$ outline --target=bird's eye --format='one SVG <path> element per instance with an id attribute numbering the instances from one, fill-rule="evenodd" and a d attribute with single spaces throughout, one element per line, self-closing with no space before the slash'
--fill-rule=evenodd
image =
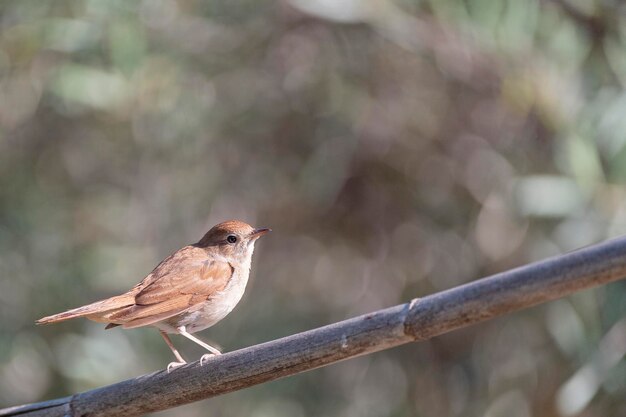
<path id="1" fill-rule="evenodd" d="M 228 241 L 226 242 L 233 244 L 237 242 L 237 237 L 234 235 L 229 235 L 226 240 Z"/>

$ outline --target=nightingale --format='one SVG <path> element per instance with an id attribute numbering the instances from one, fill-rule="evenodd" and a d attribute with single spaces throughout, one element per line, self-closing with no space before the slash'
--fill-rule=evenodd
<path id="1" fill-rule="evenodd" d="M 127 329 L 149 326 L 156 327 L 176 358 L 167 368 L 168 372 L 186 363 L 169 338 L 168 334 L 180 334 L 211 352 L 202 356 L 200 360 L 201 365 L 213 355 L 222 354 L 219 350 L 195 337 L 194 333 L 212 326 L 229 314 L 242 298 L 248 280 L 255 243 L 258 238 L 272 230 L 265 228 L 255 228 L 241 221 L 232 220 L 218 224 L 212 228 L 196 243 L 183 247 L 166 258 L 138 284 L 126 293 L 40 319 L 35 323 L 40 324 L 53 323 L 80 317 L 107 324 L 106 329 L 118 326 Z"/>

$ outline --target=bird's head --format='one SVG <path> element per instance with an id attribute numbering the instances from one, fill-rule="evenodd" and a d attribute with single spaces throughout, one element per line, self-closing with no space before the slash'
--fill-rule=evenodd
<path id="1" fill-rule="evenodd" d="M 234 262 L 242 264 L 249 264 L 254 250 L 254 244 L 258 238 L 271 231 L 271 229 L 265 228 L 255 228 L 244 222 L 237 220 L 231 220 L 214 225 L 195 246 L 211 249 L 214 254 L 222 257 L 229 262 Z"/>

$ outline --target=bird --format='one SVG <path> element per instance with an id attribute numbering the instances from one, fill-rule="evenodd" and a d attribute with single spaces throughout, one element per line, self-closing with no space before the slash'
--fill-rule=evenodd
<path id="1" fill-rule="evenodd" d="M 152 326 L 157 328 L 177 360 L 167 365 L 168 372 L 187 363 L 172 343 L 169 334 L 179 334 L 203 347 L 210 352 L 200 357 L 201 366 L 213 356 L 222 354 L 219 350 L 195 337 L 193 333 L 209 328 L 227 316 L 241 300 L 248 281 L 255 241 L 272 230 L 268 228 L 254 228 L 241 220 L 230 220 L 215 225 L 196 243 L 184 247 L 176 251 L 162 261 L 139 283 L 125 293 L 37 320 L 37 324 L 55 323 L 75 318 L 83 317 L 93 321 L 107 324 L 106 329 L 120 326 L 125 329 Z"/>

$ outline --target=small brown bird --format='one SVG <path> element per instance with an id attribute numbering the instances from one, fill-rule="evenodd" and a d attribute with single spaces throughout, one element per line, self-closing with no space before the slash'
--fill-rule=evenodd
<path id="1" fill-rule="evenodd" d="M 201 365 L 212 355 L 220 355 L 220 351 L 196 338 L 191 334 L 212 326 L 228 315 L 242 298 L 248 280 L 254 246 L 257 239 L 271 230 L 266 228 L 254 228 L 241 221 L 233 220 L 218 224 L 209 230 L 199 242 L 182 248 L 165 259 L 147 276 L 127 293 L 40 319 L 37 324 L 53 323 L 79 317 L 85 317 L 96 322 L 107 323 L 106 329 L 118 326 L 128 329 L 151 325 L 158 329 L 178 361 L 168 364 L 168 370 L 186 363 L 169 338 L 168 333 L 180 334 L 205 348 L 212 353 L 201 356 Z"/>

